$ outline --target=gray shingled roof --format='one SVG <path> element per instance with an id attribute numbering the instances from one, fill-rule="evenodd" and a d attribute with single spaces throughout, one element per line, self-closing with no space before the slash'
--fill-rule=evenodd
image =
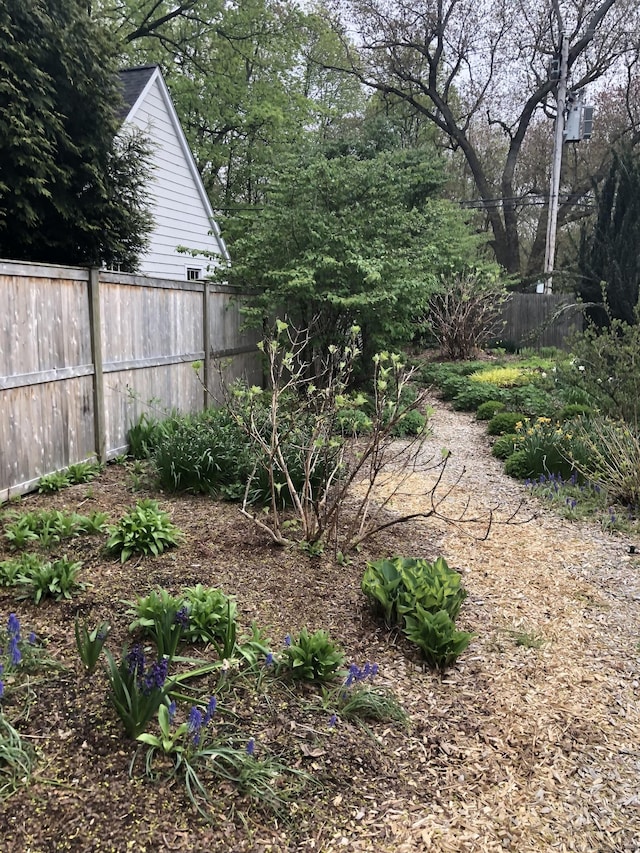
<path id="1" fill-rule="evenodd" d="M 119 118 L 123 121 L 127 116 L 152 75 L 158 66 L 155 65 L 148 65 L 122 70 L 118 73 L 122 87 L 122 92 L 124 103 L 123 108 L 118 111 Z"/>

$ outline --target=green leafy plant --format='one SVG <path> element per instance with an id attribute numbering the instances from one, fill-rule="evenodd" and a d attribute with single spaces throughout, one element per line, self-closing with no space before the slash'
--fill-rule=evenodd
<path id="1" fill-rule="evenodd" d="M 77 650 L 85 669 L 87 675 L 92 674 L 95 669 L 103 647 L 110 631 L 110 624 L 103 622 L 91 630 L 87 626 L 86 622 L 81 625 L 77 616 L 74 623 L 74 632 Z"/>
<path id="2" fill-rule="evenodd" d="M 100 474 L 102 467 L 98 462 L 86 461 L 73 464 L 68 466 L 65 473 L 71 485 L 72 484 L 80 484 L 90 482 Z"/>
<path id="3" fill-rule="evenodd" d="M 334 710 L 341 718 L 351 720 L 373 720 L 383 722 L 398 722 L 404 725 L 409 721 L 406 713 L 391 690 L 373 686 L 373 682 L 378 672 L 378 665 L 367 662 L 361 668 L 356 664 L 351 664 L 346 678 L 342 685 L 328 689 L 322 688 L 322 702 L 325 708 Z"/>
<path id="4" fill-rule="evenodd" d="M 498 437 L 493 444 L 491 450 L 493 456 L 499 459 L 505 460 L 510 456 L 517 451 L 521 438 L 520 434 L 514 433 L 507 433 Z"/>
<path id="5" fill-rule="evenodd" d="M 488 400 L 477 407 L 476 416 L 477 420 L 491 420 L 492 417 L 499 412 L 505 410 L 505 405 L 503 402 L 496 400 Z"/>
<path id="6" fill-rule="evenodd" d="M 572 465 L 586 478 L 600 485 L 607 493 L 610 501 L 634 507 L 640 505 L 640 438 L 635 428 L 624 422 L 598 416 L 590 419 L 571 422 L 566 428 L 570 430 L 573 438 L 569 452 Z"/>
<path id="7" fill-rule="evenodd" d="M 167 683 L 168 661 L 165 657 L 147 667 L 144 653 L 139 646 L 134 646 L 130 651 L 125 647 L 118 665 L 107 648 L 105 650 L 108 666 L 107 674 L 110 687 L 110 698 L 122 722 L 129 737 L 136 738 L 143 732 L 161 704 L 167 700 L 169 686 Z"/>
<path id="8" fill-rule="evenodd" d="M 23 516 L 5 527 L 5 537 L 11 550 L 21 550 L 38 539 L 38 535 L 33 530 L 27 517 Z"/>
<path id="9" fill-rule="evenodd" d="M 384 559 L 368 563 L 361 584 L 363 590 L 382 610 L 386 624 L 391 626 L 402 622 L 403 615 L 411 611 L 417 603 L 431 612 L 436 612 L 444 608 L 454 620 L 468 593 L 462 588 L 460 574 L 449 568 L 444 558 L 440 557 L 432 562 L 419 558 L 405 558 L 397 557 L 390 560 Z"/>
<path id="10" fill-rule="evenodd" d="M 506 433 L 513 433 L 517 431 L 516 426 L 523 423 L 527 417 L 521 413 L 515 412 L 503 411 L 495 414 L 489 421 L 487 427 L 488 434 L 493 436 L 502 435 Z"/>
<path id="11" fill-rule="evenodd" d="M 8 797 L 19 787 L 27 783 L 31 775 L 35 761 L 33 750 L 22 738 L 19 732 L 9 721 L 0 706 L 0 802 Z"/>
<path id="12" fill-rule="evenodd" d="M 457 630 L 454 621 L 444 609 L 433 613 L 424 608 L 417 602 L 414 611 L 404 613 L 405 628 L 404 632 L 408 639 L 420 648 L 424 658 L 429 665 L 442 670 L 451 665 L 468 646 L 475 635 L 471 633 Z"/>
<path id="13" fill-rule="evenodd" d="M 230 783 L 262 804 L 276 809 L 283 805 L 284 789 L 282 785 L 275 786 L 274 781 L 288 773 L 304 779 L 306 774 L 285 768 L 268 757 L 260 760 L 255 757 L 255 740 L 251 737 L 246 744 L 239 746 L 232 738 L 220 736 L 212 724 L 217 706 L 217 698 L 211 697 L 205 710 L 194 704 L 186 720 L 174 727 L 175 703 L 160 706 L 158 710 L 158 734 L 143 732 L 136 739 L 147 747 L 145 757 L 145 774 L 152 779 L 157 778 L 156 761 L 160 757 L 162 772 L 170 779 L 182 777 L 190 802 L 205 819 L 210 819 L 208 804 L 221 782 Z M 170 761 L 170 770 L 166 770 L 166 761 Z"/>
<path id="14" fill-rule="evenodd" d="M 319 630 L 312 634 L 304 627 L 297 638 L 290 640 L 283 653 L 283 667 L 295 680 L 314 681 L 320 682 L 332 679 L 344 663 L 345 655 L 329 637 L 325 631 Z"/>
<path id="15" fill-rule="evenodd" d="M 167 513 L 159 509 L 158 501 L 146 499 L 139 502 L 123 516 L 117 524 L 108 529 L 110 534 L 106 547 L 109 552 L 119 554 L 122 564 L 135 553 L 147 555 L 151 554 L 156 556 L 168 548 L 179 544 L 182 536 L 181 531 L 171 522 Z"/>
<path id="16" fill-rule="evenodd" d="M 82 567 L 82 563 L 78 561 L 73 561 L 64 556 L 56 560 L 29 567 L 25 566 L 18 578 L 18 583 L 30 588 L 35 603 L 39 604 L 44 598 L 51 597 L 56 600 L 71 599 L 74 593 L 84 588 L 85 584 L 78 581 L 77 577 Z"/>
<path id="17" fill-rule="evenodd" d="M 71 482 L 65 473 L 61 471 L 56 471 L 41 477 L 38 483 L 38 491 L 42 494 L 49 494 L 54 493 L 64 488 L 69 486 Z"/>
<path id="18" fill-rule="evenodd" d="M 34 603 L 39 605 L 43 598 L 53 598 L 58 601 L 63 598 L 70 599 L 75 593 L 84 588 L 85 584 L 78 581 L 78 575 L 82 567 L 82 562 L 74 561 L 65 556 L 51 562 L 43 563 L 25 569 L 18 577 L 18 583 L 30 588 L 31 592 L 26 597 L 32 595 Z"/>

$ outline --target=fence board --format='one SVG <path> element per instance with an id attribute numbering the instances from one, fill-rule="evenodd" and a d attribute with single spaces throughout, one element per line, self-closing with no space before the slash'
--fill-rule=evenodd
<path id="1" fill-rule="evenodd" d="M 565 348 L 572 336 L 583 329 L 583 319 L 579 308 L 571 297 L 565 294 L 547 294 L 513 293 L 503 308 L 504 329 L 501 336 L 502 340 L 518 347 L 528 346 L 537 348 L 550 347 Z"/>
<path id="2" fill-rule="evenodd" d="M 47 265 L 0 261 L 0 501 L 32 489 L 42 475 L 90 457 L 109 458 L 125 450 L 127 430 L 145 410 L 157 415 L 175 408 L 190 413 L 203 408 L 205 395 L 191 364 L 204 358 L 207 344 L 212 358 L 222 353 L 231 358 L 225 370 L 230 379 L 244 374 L 252 382 L 260 382 L 262 377 L 255 332 L 240 331 L 240 317 L 233 288 L 194 281 L 173 281 Z"/>

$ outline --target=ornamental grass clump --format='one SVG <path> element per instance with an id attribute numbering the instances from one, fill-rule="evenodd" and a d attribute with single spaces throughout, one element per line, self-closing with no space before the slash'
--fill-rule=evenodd
<path id="1" fill-rule="evenodd" d="M 334 726 L 338 716 L 347 720 L 371 720 L 381 722 L 398 722 L 404 725 L 408 722 L 408 716 L 391 690 L 378 686 L 374 686 L 374 680 L 378 674 L 379 666 L 366 661 L 362 667 L 354 663 L 350 665 L 343 684 L 329 690 L 323 689 L 323 707 L 335 709 L 332 719 Z"/>

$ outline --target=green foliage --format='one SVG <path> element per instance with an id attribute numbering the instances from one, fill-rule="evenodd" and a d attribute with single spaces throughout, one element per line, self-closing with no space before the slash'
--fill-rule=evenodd
<path id="1" fill-rule="evenodd" d="M 503 411 L 505 409 L 505 405 L 503 402 L 495 400 L 488 400 L 478 406 L 476 413 L 477 420 L 491 420 L 492 417 L 499 412 Z"/>
<path id="2" fill-rule="evenodd" d="M 614 153 L 609 173 L 602 187 L 598 200 L 597 217 L 590 233 L 583 229 L 579 257 L 580 280 L 578 284 L 578 293 L 587 306 L 587 313 L 598 326 L 607 326 L 613 318 L 632 324 L 637 322 L 636 309 L 639 295 L 640 263 L 637 252 L 628 250 L 640 242 L 640 161 L 635 150 L 628 148 Z"/>
<path id="3" fill-rule="evenodd" d="M 601 417 L 595 417 L 588 420 L 579 420 L 569 425 L 575 436 L 573 448 L 578 447 L 581 452 L 572 454 L 572 461 L 575 467 L 581 474 L 605 489 L 611 503 L 617 502 L 635 507 L 640 505 L 640 439 L 635 429 L 623 422 Z"/>
<path id="4" fill-rule="evenodd" d="M 515 458 L 509 457 L 505 465 L 505 473 L 521 478 L 552 474 L 569 478 L 575 469 L 577 464 L 585 458 L 586 451 L 583 442 L 576 432 L 574 422 L 561 423 L 541 416 L 534 421 L 526 419 L 519 425 L 516 431 L 518 438 Z"/>
<path id="5" fill-rule="evenodd" d="M 408 720 L 408 716 L 393 693 L 388 689 L 366 685 L 355 685 L 351 690 L 345 690 L 343 686 L 337 688 L 332 692 L 335 698 L 332 704 L 337 710 L 340 717 L 347 720 L 371 720 L 381 722 L 396 722 L 406 726 Z"/>
<path id="6" fill-rule="evenodd" d="M 519 385 L 527 385 L 531 380 L 531 374 L 521 367 L 516 365 L 505 365 L 497 367 L 486 367 L 473 373 L 469 376 L 469 380 L 481 383 L 488 383 L 500 387 L 511 387 Z"/>
<path id="7" fill-rule="evenodd" d="M 363 591 L 380 608 L 388 626 L 401 623 L 404 615 L 412 610 L 417 602 L 432 613 L 445 609 L 454 620 L 457 616 L 461 605 L 468 593 L 462 588 L 460 575 L 449 568 L 444 558 L 438 557 L 433 563 L 421 558 L 405 558 L 397 557 L 390 560 L 384 559 L 368 563 L 361 584 Z"/>
<path id="8" fill-rule="evenodd" d="M 212 494 L 236 500 L 242 495 L 251 466 L 250 443 L 247 436 L 225 408 L 208 410 L 200 416 L 176 416 L 170 420 L 170 428 L 164 428 L 162 424 L 156 425 L 155 449 L 153 453 L 153 462 L 160 484 L 171 491 L 187 491 Z"/>
<path id="9" fill-rule="evenodd" d="M 184 590 L 185 601 L 189 612 L 189 622 L 188 633 L 191 640 L 207 642 L 213 639 L 217 641 L 223 640 L 228 634 L 230 621 L 235 623 L 237 615 L 237 606 L 235 600 L 216 588 L 206 587 L 198 583 L 195 587 L 191 587 Z"/>
<path id="10" fill-rule="evenodd" d="M 5 537 L 12 549 L 18 550 L 37 542 L 43 547 L 50 547 L 59 543 L 64 539 L 86 534 L 91 535 L 105 532 L 107 514 L 99 512 L 86 516 L 75 513 L 68 513 L 58 510 L 46 510 L 42 509 L 24 513 L 15 512 L 9 513 L 7 517 L 16 519 L 5 526 Z"/>
<path id="11" fill-rule="evenodd" d="M 582 417 L 589 417 L 595 415 L 595 412 L 593 408 L 587 405 L 579 403 L 569 403 L 562 408 L 558 414 L 558 419 L 561 421 L 567 421 Z"/>
<path id="12" fill-rule="evenodd" d="M 525 420 L 525 416 L 518 412 L 502 411 L 494 415 L 488 422 L 487 431 L 489 435 L 502 435 L 506 433 L 512 433 L 516 431 L 517 425 Z"/>
<path id="13" fill-rule="evenodd" d="M 525 479 L 532 476 L 535 472 L 532 471 L 529 454 L 523 450 L 514 450 L 505 460 L 504 471 L 510 476 L 516 479 Z"/>
<path id="14" fill-rule="evenodd" d="M 74 624 L 74 633 L 77 651 L 85 669 L 86 674 L 89 675 L 93 673 L 105 642 L 110 632 L 110 625 L 104 622 L 89 631 L 86 621 L 81 624 L 77 615 Z"/>
<path id="15" fill-rule="evenodd" d="M 566 402 L 580 402 L 597 409 L 603 414 L 615 419 L 621 419 L 636 428 L 640 425 L 640 325 L 635 316 L 633 325 L 613 318 L 607 328 L 599 330 L 594 326 L 589 327 L 584 334 L 573 342 L 574 359 L 559 370 L 558 377 L 565 387 L 573 388 L 574 398 Z M 580 399 L 575 398 L 576 391 L 582 395 Z"/>
<path id="16" fill-rule="evenodd" d="M 427 419 L 421 412 L 416 409 L 410 409 L 403 412 L 399 412 L 397 421 L 391 431 L 391 435 L 399 438 L 418 435 L 424 432 L 427 426 Z"/>
<path id="17" fill-rule="evenodd" d="M 120 123 L 117 113 L 121 96 L 118 88 L 116 47 L 105 30 L 92 19 L 83 0 L 6 0 L 0 8 L 0 30 L 3 34 L 3 49 L 0 59 L 0 148 L 3 152 L 3 171 L 0 180 L 0 253 L 2 257 L 54 263 L 87 265 L 120 264 L 133 269 L 151 223 L 146 210 L 144 145 L 135 138 L 117 137 Z"/>
<path id="18" fill-rule="evenodd" d="M 135 423 L 128 429 L 127 436 L 129 455 L 138 460 L 150 458 L 155 452 L 163 438 L 171 434 L 180 419 L 176 411 L 166 418 L 160 419 L 143 412 Z"/>
<path id="19" fill-rule="evenodd" d="M 244 215 L 229 248 L 236 262 L 224 274 L 224 280 L 255 293 L 250 312 L 257 322 L 282 310 L 283 304 L 295 324 L 308 324 L 310 317 L 317 317 L 316 342 L 324 349 L 328 343 L 340 345 L 352 324 L 360 326 L 365 369 L 369 367 L 372 354 L 384 348 L 399 348 L 411 341 L 426 310 L 428 299 L 438 283 L 440 273 L 473 259 L 478 241 L 467 227 L 463 214 L 447 201 L 435 197 L 444 180 L 441 164 L 424 150 L 372 151 L 365 157 L 356 152 L 328 156 L 315 149 L 280 159 L 266 186 L 268 202 L 260 214 L 249 221 Z"/>
<path id="20" fill-rule="evenodd" d="M 98 462 L 86 461 L 69 465 L 65 472 L 68 479 L 71 484 L 80 484 L 90 482 L 100 474 L 102 467 Z"/>
<path id="21" fill-rule="evenodd" d="M 421 650 L 425 659 L 429 665 L 442 670 L 451 665 L 468 646 L 475 635 L 471 633 L 457 630 L 454 622 L 450 615 L 444 609 L 433 613 L 416 603 L 415 609 L 404 615 L 405 625 L 404 631 L 409 640 L 418 646 Z"/>
<path id="22" fill-rule="evenodd" d="M 18 583 L 29 589 L 35 603 L 39 604 L 44 598 L 51 597 L 56 600 L 71 599 L 74 593 L 84 588 L 85 585 L 76 579 L 82 567 L 82 563 L 78 561 L 72 561 L 65 556 L 50 562 L 42 563 L 38 565 L 25 566 L 18 578 Z"/>
<path id="23" fill-rule="evenodd" d="M 453 409 L 472 412 L 477 410 L 479 406 L 488 401 L 494 401 L 500 398 L 500 389 L 496 386 L 486 383 L 476 383 L 466 379 L 460 384 L 458 391 L 452 399 Z"/>
<path id="24" fill-rule="evenodd" d="M 8 798 L 19 787 L 27 782 L 31 775 L 35 761 L 35 757 L 32 749 L 22 738 L 19 732 L 9 721 L 0 706 L 0 802 Z"/>
<path id="25" fill-rule="evenodd" d="M 107 648 L 104 649 L 108 664 L 107 675 L 110 687 L 110 698 L 130 738 L 137 738 L 144 730 L 162 703 L 166 700 L 168 687 L 166 683 L 168 663 L 167 659 L 161 660 L 147 668 L 145 657 L 141 649 L 136 646 L 130 651 L 125 647 L 118 665 Z"/>
<path id="26" fill-rule="evenodd" d="M 54 493 L 70 485 L 71 481 L 65 473 L 60 471 L 57 471 L 41 477 L 38 484 L 38 491 L 42 494 L 49 494 Z"/>
<path id="27" fill-rule="evenodd" d="M 171 522 L 167 513 L 160 509 L 157 501 L 147 499 L 140 501 L 123 516 L 117 524 L 109 528 L 109 537 L 106 547 L 109 552 L 119 554 L 122 564 L 135 553 L 156 556 L 168 548 L 179 544 L 182 535 L 179 529 Z"/>
<path id="28" fill-rule="evenodd" d="M 388 627 L 404 623 L 403 631 L 409 640 L 417 645 L 430 665 L 442 669 L 454 662 L 459 655 L 469 644 L 474 635 L 455 630 L 454 621 L 467 594 L 462 586 L 460 574 L 451 570 L 443 558 L 439 557 L 432 563 L 420 558 L 405 558 L 397 557 L 391 560 L 384 559 L 368 563 L 362 581 L 362 589 L 381 611 Z"/>
<path id="29" fill-rule="evenodd" d="M 518 433 L 507 433 L 498 437 L 492 446 L 492 455 L 497 458 L 505 460 L 513 454 L 518 448 L 521 437 Z"/>
<path id="30" fill-rule="evenodd" d="M 297 680 L 320 682 L 331 680 L 344 664 L 345 658 L 344 654 L 329 637 L 325 631 L 319 630 L 312 634 L 304 627 L 296 639 L 291 639 L 290 644 L 284 649 L 284 666 L 291 677 Z"/>

